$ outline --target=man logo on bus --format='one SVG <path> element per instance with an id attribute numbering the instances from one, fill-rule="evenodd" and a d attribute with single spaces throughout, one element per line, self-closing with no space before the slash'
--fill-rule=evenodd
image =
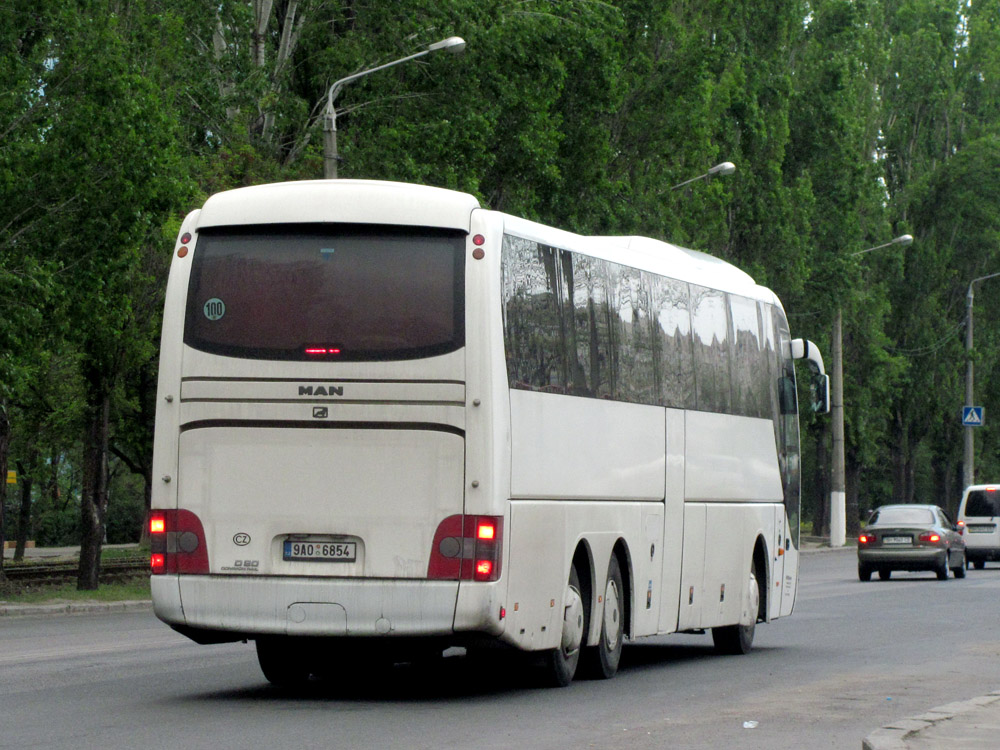
<path id="1" fill-rule="evenodd" d="M 326 386 L 316 386 L 318 387 L 300 385 L 298 388 L 298 395 L 303 396 L 342 396 L 344 392 L 343 386 L 336 386 L 332 385 Z"/>

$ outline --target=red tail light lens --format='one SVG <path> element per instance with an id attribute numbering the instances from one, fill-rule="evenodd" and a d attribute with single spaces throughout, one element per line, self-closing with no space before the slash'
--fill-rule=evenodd
<path id="1" fill-rule="evenodd" d="M 862 534 L 858 538 L 859 544 L 867 544 L 874 541 L 874 535 Z"/>
<path id="2" fill-rule="evenodd" d="M 209 570 L 207 548 L 203 526 L 199 518 L 192 512 L 185 510 L 153 510 L 150 515 L 151 573 L 155 575 L 168 573 L 191 574 L 207 574 Z"/>
<path id="3" fill-rule="evenodd" d="M 941 538 L 939 534 L 933 533 L 924 533 L 919 536 L 919 540 L 923 542 L 930 542 L 934 543 L 939 542 Z"/>
<path id="4" fill-rule="evenodd" d="M 491 581 L 498 580 L 501 572 L 503 516 L 472 516 L 454 515 L 442 520 L 434 536 L 428 569 L 428 579 Z"/>

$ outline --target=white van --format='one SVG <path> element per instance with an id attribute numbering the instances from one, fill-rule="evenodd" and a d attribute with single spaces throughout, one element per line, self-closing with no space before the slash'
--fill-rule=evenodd
<path id="1" fill-rule="evenodd" d="M 970 485 L 966 488 L 959 507 L 958 524 L 965 536 L 967 560 L 978 570 L 984 568 L 987 560 L 1000 560 L 1000 484 Z"/>

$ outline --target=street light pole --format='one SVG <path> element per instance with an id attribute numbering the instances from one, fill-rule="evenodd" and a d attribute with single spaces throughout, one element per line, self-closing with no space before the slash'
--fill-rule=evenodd
<path id="1" fill-rule="evenodd" d="M 842 309 L 838 304 L 834 319 L 831 341 L 832 370 L 831 387 L 832 453 L 830 511 L 830 547 L 842 547 L 846 541 L 846 475 L 843 384 Z M 913 242 L 913 236 L 904 233 L 887 243 L 849 254 L 853 257 L 895 245 L 907 246 Z"/>
<path id="2" fill-rule="evenodd" d="M 966 300 L 966 361 L 965 406 L 974 406 L 973 360 L 972 356 L 973 342 L 973 320 L 974 284 L 987 279 L 1000 276 L 999 272 L 976 278 L 969 282 Z M 966 488 L 974 483 L 974 427 L 967 425 L 964 429 L 963 484 Z"/>
<path id="3" fill-rule="evenodd" d="M 709 169 L 707 172 L 684 181 L 672 187 L 671 190 L 675 190 L 698 180 L 704 179 L 708 180 L 715 176 L 722 176 L 734 173 L 736 168 L 733 163 L 727 161 L 716 165 Z"/>
<path id="4" fill-rule="evenodd" d="M 445 49 L 453 53 L 463 52 L 466 43 L 461 37 L 450 37 L 430 45 L 424 50 L 410 55 L 345 77 L 333 83 L 328 91 L 328 98 L 324 116 L 324 178 L 329 179 L 336 179 L 338 155 L 337 148 L 336 112 L 334 105 L 334 100 L 344 85 L 367 75 L 426 55 L 436 50 Z"/>

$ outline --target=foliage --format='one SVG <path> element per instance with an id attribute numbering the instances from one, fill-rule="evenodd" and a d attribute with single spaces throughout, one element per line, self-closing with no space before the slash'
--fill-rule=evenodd
<path id="1" fill-rule="evenodd" d="M 20 495 L 0 487 L 7 535 L 30 532 L 40 540 L 88 539 L 107 527 L 108 539 L 134 537 L 149 494 L 152 414 L 160 307 L 172 240 L 182 215 L 215 191 L 267 181 L 318 178 L 322 173 L 322 124 L 329 86 L 342 77 L 400 58 L 452 34 L 467 39 L 463 56 L 440 52 L 351 81 L 336 98 L 340 176 L 422 182 L 471 192 L 485 205 L 587 234 L 648 234 L 731 259 L 779 293 L 795 334 L 828 348 L 834 312 L 843 311 L 848 488 L 860 509 L 891 499 L 927 499 L 946 504 L 957 494 L 962 456 L 957 415 L 964 399 L 965 294 L 970 280 L 999 270 L 1000 15 L 997 0 L 957 4 L 943 0 L 661 0 L 412 0 L 367 4 L 301 0 L 199 2 L 195 0 L 9 0 L 0 10 L 0 453 L 0 470 L 19 462 L 32 484 L 28 530 L 19 528 Z M 1000 394 L 996 281 L 976 287 L 974 360 L 978 401 L 989 406 Z M 806 517 L 823 523 L 826 423 L 805 417 Z M 988 422 L 977 434 L 980 477 L 1000 473 L 1000 432 Z M 673 187 L 725 159 L 738 165 L 733 176 Z M 905 232 L 917 237 L 912 247 L 852 256 Z"/>

